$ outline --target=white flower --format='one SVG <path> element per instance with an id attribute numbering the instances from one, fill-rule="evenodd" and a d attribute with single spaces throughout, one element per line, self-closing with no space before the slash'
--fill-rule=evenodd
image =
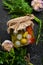
<path id="1" fill-rule="evenodd" d="M 10 49 L 13 48 L 13 43 L 11 41 L 7 40 L 6 40 L 2 43 L 2 47 L 7 51 L 8 51 L 12 50 Z"/>
<path id="2" fill-rule="evenodd" d="M 31 5 L 35 11 L 41 11 L 43 8 L 43 1 L 41 0 L 32 0 Z"/>

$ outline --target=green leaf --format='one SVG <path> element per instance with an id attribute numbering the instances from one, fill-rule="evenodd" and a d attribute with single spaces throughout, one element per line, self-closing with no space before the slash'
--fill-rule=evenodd
<path id="1" fill-rule="evenodd" d="M 10 52 L 9 53 L 9 54 L 11 57 L 15 56 L 15 52 L 13 48 L 12 48 Z"/>
<path id="2" fill-rule="evenodd" d="M 4 61 L 0 60 L 0 64 L 3 64 L 3 62 Z"/>
<path id="3" fill-rule="evenodd" d="M 7 9 L 11 10 L 12 11 L 13 10 L 13 6 L 10 4 L 6 2 L 8 1 L 4 0 L 3 3 L 3 4 L 6 8 Z"/>

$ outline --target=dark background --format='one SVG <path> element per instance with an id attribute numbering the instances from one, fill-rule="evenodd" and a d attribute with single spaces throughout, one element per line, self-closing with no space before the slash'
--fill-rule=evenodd
<path id="1" fill-rule="evenodd" d="M 43 39 L 42 34 L 40 38 L 39 44 L 37 46 L 35 44 L 27 46 L 27 51 L 30 52 L 30 56 L 31 56 L 31 61 L 34 65 L 43 65 L 43 61 L 42 60 L 43 59 L 43 41 L 41 39 Z M 6 29 L 7 29 L 7 26 L 6 23 L 7 21 L 10 20 L 10 15 L 8 15 L 8 12 L 6 10 L 4 10 L 3 6 L 2 6 L 2 0 L 0 0 L 0 42 L 3 42 L 4 40 L 6 40 L 6 39 L 10 39 L 9 35 L 7 33 Z M 35 13 L 33 12 L 38 18 L 41 19 L 42 21 L 43 22 L 43 11 L 38 13 L 36 12 Z M 34 31 L 36 36 L 37 35 L 38 25 L 37 23 L 35 23 Z M 42 33 L 43 33 L 43 28 L 42 28 Z M 43 24 L 43 23 L 42 23 Z"/>

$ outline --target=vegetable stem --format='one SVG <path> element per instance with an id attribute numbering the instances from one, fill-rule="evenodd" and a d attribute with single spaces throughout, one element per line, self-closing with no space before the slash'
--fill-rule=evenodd
<path id="1" fill-rule="evenodd" d="M 39 30 L 36 42 L 36 46 L 38 44 L 40 37 L 41 33 L 42 23 L 40 19 L 39 19 L 35 16 L 34 20 L 35 18 L 35 22 L 36 20 L 38 24 L 39 22 Z"/>

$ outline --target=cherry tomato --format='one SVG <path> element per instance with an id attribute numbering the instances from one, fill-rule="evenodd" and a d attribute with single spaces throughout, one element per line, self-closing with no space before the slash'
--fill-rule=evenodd
<path id="1" fill-rule="evenodd" d="M 29 44 L 34 44 L 35 40 L 35 38 L 32 38 L 28 40 L 29 42 Z"/>
<path id="2" fill-rule="evenodd" d="M 27 33 L 31 35 L 31 37 L 28 41 L 29 44 L 33 44 L 35 41 L 34 33 L 32 28 L 33 27 L 29 26 L 25 29 L 29 32 Z"/>

